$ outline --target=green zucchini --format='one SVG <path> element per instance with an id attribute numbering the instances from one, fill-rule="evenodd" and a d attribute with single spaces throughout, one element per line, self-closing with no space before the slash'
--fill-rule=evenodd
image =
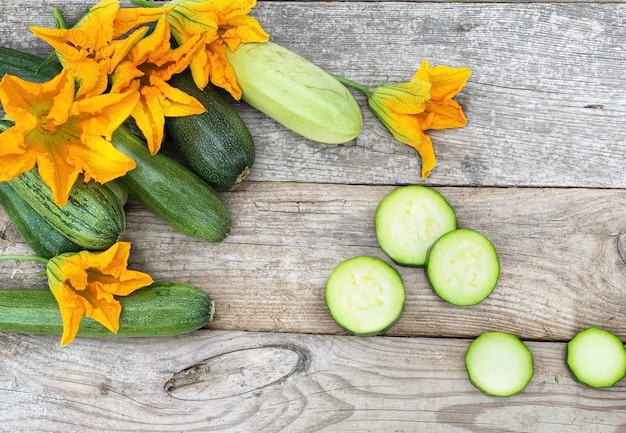
<path id="1" fill-rule="evenodd" d="M 76 252 L 82 250 L 82 247 L 71 241 L 60 233 L 53 227 L 40 215 L 6 182 L 0 182 L 0 204 L 7 214 L 17 230 L 32 250 L 39 256 L 46 258 L 50 258 L 65 252 Z"/>
<path id="2" fill-rule="evenodd" d="M 116 148 L 135 160 L 136 167 L 117 180 L 128 192 L 154 214 L 182 233 L 194 238 L 210 242 L 217 242 L 223 240 L 230 230 L 231 220 L 228 209 L 215 190 L 191 171 L 162 153 L 152 156 L 144 142 L 122 125 L 113 134 L 112 141 Z"/>
<path id="3" fill-rule="evenodd" d="M 481 302 L 491 294 L 495 288 L 500 274 L 500 266 L 497 253 L 491 241 L 481 234 L 473 230 L 460 228 L 449 232 L 443 235 L 433 244 L 428 253 L 426 268 L 426 276 L 435 293 L 442 299 L 454 305 L 461 306 L 475 305 Z"/>
<path id="4" fill-rule="evenodd" d="M 455 211 L 440 193 L 429 187 L 418 185 L 406 185 L 395 189 L 383 198 L 378 207 L 375 214 L 375 231 L 377 240 L 380 246 L 392 260 L 401 265 L 421 267 L 425 265 L 428 250 L 437 239 L 444 234 L 457 228 L 457 223 Z"/>
<path id="5" fill-rule="evenodd" d="M 465 356 L 465 366 L 471 383 L 485 394 L 491 396 L 508 397 L 520 392 L 527 386 L 534 374 L 534 365 L 532 353 L 520 338 L 512 334 L 498 331 L 489 331 L 483 333 L 470 344 Z"/>
<path id="6" fill-rule="evenodd" d="M 62 208 L 55 204 L 50 190 L 34 168 L 7 182 L 27 203 L 53 227 L 65 237 L 87 250 L 104 250 L 123 238 L 125 231 L 126 220 L 124 209 L 118 197 L 108 188 L 93 181 L 85 183 L 80 176 L 72 188 L 67 202 Z"/>
<path id="7" fill-rule="evenodd" d="M 0 78 L 6 74 L 10 74 L 31 82 L 42 83 L 49 80 L 55 76 L 61 71 L 62 67 L 56 60 L 47 61 L 37 56 L 7 47 L 0 47 Z"/>
<path id="8" fill-rule="evenodd" d="M 577 333 L 567 344 L 567 364 L 570 370 L 578 381 L 594 388 L 610 388 L 626 376 L 626 351 L 624 344 L 618 336 L 606 330 L 595 327 L 590 327 Z"/>
<path id="9" fill-rule="evenodd" d="M 176 282 L 156 282 L 149 286 L 138 290 L 127 296 L 117 298 L 122 306 L 118 331 L 115 335 L 99 323 L 89 318 L 82 318 L 77 336 L 88 337 L 156 337 L 177 335 L 190 332 L 203 327 L 212 319 L 214 308 L 213 300 L 202 290 L 192 285 Z M 58 304 L 50 290 L 28 289 L 0 289 L 0 331 L 17 333 L 61 335 L 63 330 Z"/>
<path id="10" fill-rule="evenodd" d="M 215 188 L 229 188 L 241 182 L 249 173 L 255 159 L 255 149 L 252 137 L 242 118 L 219 94 L 210 84 L 203 90 L 197 89 L 189 70 L 176 75 L 170 79 L 169 84 L 196 98 L 207 110 L 202 114 L 177 117 L 167 117 L 165 121 L 169 137 L 185 161 L 197 175 Z"/>
<path id="11" fill-rule="evenodd" d="M 325 301 L 331 315 L 338 324 L 353 334 L 363 336 L 371 336 L 379 334 L 385 331 L 395 324 L 402 312 L 405 300 L 405 288 L 400 275 L 394 268 L 379 258 L 371 256 L 357 256 L 342 262 L 334 269 L 327 281 L 325 289 Z"/>
<path id="12" fill-rule="evenodd" d="M 116 181 L 149 210 L 176 229 L 190 237 L 213 242 L 222 240 L 230 230 L 231 220 L 227 208 L 213 188 L 188 169 L 162 154 L 151 156 L 145 143 L 122 125 L 113 134 L 112 142 L 118 149 L 134 159 L 138 166 Z M 7 72 L 39 82 L 51 79 L 59 70 L 58 63 L 50 62 L 42 66 L 45 59 L 4 47 L 0 52 L 0 77 Z M 109 222 L 108 225 L 119 224 L 120 220 Z M 101 229 L 106 231 L 107 224 L 103 224 Z M 67 237 L 80 244 L 74 238 Z M 79 181 L 75 186 L 81 184 L 86 185 Z M 91 247 L 87 249 L 102 249 Z"/>

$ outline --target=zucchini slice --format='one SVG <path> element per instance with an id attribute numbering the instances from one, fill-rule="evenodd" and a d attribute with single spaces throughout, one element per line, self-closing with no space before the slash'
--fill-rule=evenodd
<path id="1" fill-rule="evenodd" d="M 400 265 L 415 266 L 424 266 L 429 248 L 442 235 L 457 228 L 456 214 L 444 197 L 438 192 L 428 187 L 416 185 L 409 185 L 396 188 L 380 202 L 375 215 L 375 228 L 377 240 L 380 246 L 390 258 Z"/>
<path id="2" fill-rule="evenodd" d="M 378 258 L 369 256 L 357 256 L 341 262 L 334 270 L 329 277 L 325 289 L 325 301 L 332 317 L 343 328 L 356 335 L 367 336 L 376 335 L 390 328 L 399 318 L 403 309 L 405 298 L 405 290 L 401 277 L 395 269 L 384 261 Z"/>
<path id="3" fill-rule="evenodd" d="M 496 331 L 490 331 L 482 334 L 471 343 L 465 355 L 465 365 L 470 381 L 479 389 L 487 395 L 504 397 L 513 395 L 523 390 L 532 378 L 534 370 L 532 353 L 524 343 L 516 336 L 508 333 Z"/>
<path id="4" fill-rule="evenodd" d="M 578 381 L 594 388 L 602 388 L 611 387 L 626 376 L 626 350 L 622 341 L 615 335 L 605 330 L 594 327 L 590 327 L 578 333 L 567 345 L 567 363 L 569 368 Z"/>
<path id="5" fill-rule="evenodd" d="M 454 305 L 465 306 L 478 304 L 490 295 L 494 290 L 498 280 L 500 272 L 499 260 L 495 249 L 489 239 L 474 230 L 466 229 L 457 229 L 444 235 L 435 242 L 428 253 L 426 268 L 426 276 L 435 293 L 444 300 Z"/>

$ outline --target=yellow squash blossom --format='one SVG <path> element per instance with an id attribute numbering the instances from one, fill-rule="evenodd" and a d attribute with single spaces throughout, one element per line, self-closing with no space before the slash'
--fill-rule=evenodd
<path id="1" fill-rule="evenodd" d="M 465 85 L 470 75 L 470 68 L 453 68 L 445 66 L 430 67 L 428 61 L 423 61 L 419 69 L 410 82 L 381 86 L 370 88 L 338 76 L 340 81 L 365 93 L 368 98 L 368 104 L 371 110 L 389 130 L 396 139 L 415 148 L 422 158 L 422 178 L 427 178 L 436 163 L 433 146 L 430 137 L 424 133 L 425 130 L 461 127 L 467 125 L 467 120 L 460 105 L 452 99 Z"/>
<path id="2" fill-rule="evenodd" d="M 242 42 L 263 42 L 268 40 L 269 36 L 262 28 L 257 20 L 248 15 L 257 2 L 254 0 L 171 0 L 165 4 L 175 8 L 168 18 L 171 26 L 171 33 L 179 45 L 185 44 L 189 40 L 198 36 L 202 38 L 203 47 L 194 53 L 190 66 L 194 80 L 197 86 L 202 90 L 210 81 L 215 85 L 228 91 L 235 99 L 240 100 L 242 92 L 237 83 L 234 71 L 226 57 L 226 48 L 235 51 Z M 133 3 L 144 5 L 153 4 L 142 0 L 134 0 Z"/>
<path id="3" fill-rule="evenodd" d="M 42 84 L 29 82 L 7 74 L 0 83 L 0 102 L 9 118 L 13 119 L 14 125 L 0 134 L 0 181 L 8 181 L 37 165 L 39 174 L 51 190 L 55 203 L 60 207 L 66 203 L 71 187 L 82 172 L 86 182 L 92 179 L 101 183 L 105 183 L 123 175 L 136 166 L 134 160 L 116 149 L 110 142 L 113 131 L 128 117 L 140 97 L 135 90 L 117 94 L 106 94 L 74 101 L 75 82 L 71 72 L 64 68 L 55 78 Z"/>
<path id="4" fill-rule="evenodd" d="M 183 116 L 202 113 L 206 110 L 201 103 L 191 96 L 180 90 L 170 86 L 167 82 L 173 75 L 181 72 L 187 68 L 192 57 L 199 47 L 201 42 L 200 35 L 189 40 L 184 44 L 172 50 L 170 43 L 170 32 L 166 11 L 158 21 L 152 33 L 144 38 L 133 47 L 124 60 L 118 66 L 111 76 L 111 92 L 115 93 L 131 90 L 138 90 L 140 94 L 140 100 L 131 113 L 139 128 L 144 135 L 152 154 L 158 153 L 163 139 L 165 117 Z"/>
<path id="5" fill-rule="evenodd" d="M 145 36 L 149 28 L 144 26 L 131 33 L 125 39 L 116 39 L 140 24 L 155 21 L 160 14 L 155 14 L 154 10 L 144 8 L 138 9 L 130 9 L 131 13 L 121 10 L 118 0 L 102 0 L 91 8 L 71 29 L 62 28 L 54 29 L 31 26 L 31 32 L 54 48 L 62 65 L 73 72 L 79 87 L 77 94 L 77 98 L 99 95 L 107 89 L 108 83 L 108 76 L 123 59 L 134 45 Z"/>
<path id="6" fill-rule="evenodd" d="M 60 345 L 70 344 L 76 336 L 83 316 L 96 320 L 112 332 L 117 333 L 119 326 L 119 318 L 122 308 L 115 296 L 125 296 L 140 288 L 150 285 L 154 281 L 148 274 L 127 269 L 130 246 L 128 242 L 118 242 L 105 251 L 95 253 L 84 251 L 77 253 L 67 253 L 54 257 L 47 262 L 46 272 L 49 286 L 59 306 L 63 324 L 63 332 Z"/>

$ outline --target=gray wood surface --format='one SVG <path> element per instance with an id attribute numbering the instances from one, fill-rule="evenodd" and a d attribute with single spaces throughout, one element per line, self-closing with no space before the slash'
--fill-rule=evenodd
<path id="1" fill-rule="evenodd" d="M 439 163 L 425 183 L 438 189 L 454 206 L 461 226 L 479 230 L 494 242 L 503 268 L 497 289 L 483 304 L 469 308 L 453 307 L 438 299 L 428 286 L 421 269 L 397 267 L 407 286 L 407 302 L 401 319 L 385 336 L 370 338 L 349 337 L 330 319 L 323 300 L 324 281 L 339 261 L 365 253 L 389 260 L 376 244 L 372 219 L 378 202 L 398 184 L 419 183 L 419 158 L 411 148 L 395 141 L 367 110 L 363 96 L 356 94 L 364 113 L 364 132 L 354 141 L 341 146 L 320 145 L 299 137 L 242 103 L 232 103 L 248 124 L 257 145 L 257 159 L 249 178 L 239 188 L 221 193 L 233 215 L 233 230 L 223 243 L 207 245 L 174 232 L 131 199 L 127 206 L 127 239 L 132 242 L 131 267 L 148 272 L 156 279 L 186 281 L 205 289 L 216 301 L 216 315 L 209 328 L 186 336 L 158 339 L 80 339 L 61 349 L 56 337 L 0 334 L 0 432 L 535 432 L 626 433 L 626 381 L 608 390 L 594 390 L 574 382 L 565 364 L 565 342 L 584 326 L 602 326 L 626 340 L 626 125 L 626 26 L 626 5 L 622 2 L 518 2 L 260 1 L 253 12 L 274 39 L 328 70 L 369 85 L 410 79 L 421 61 L 472 68 L 472 76 L 459 97 L 470 123 L 464 128 L 430 132 Z M 525 391 L 509 399 L 487 398 L 467 381 L 462 358 L 470 340 L 485 330 L 511 331 L 526 340 L 535 358 L 535 376 Z M 76 20 L 92 1 L 17 0 L 0 8 L 0 44 L 47 56 L 49 49 L 30 34 L 27 24 L 52 26 L 51 7 L 60 6 L 69 24 Z M 0 287 L 46 287 L 36 264 L 4 262 L 0 270 Z M 0 253 L 29 254 L 30 250 L 0 210 Z"/>

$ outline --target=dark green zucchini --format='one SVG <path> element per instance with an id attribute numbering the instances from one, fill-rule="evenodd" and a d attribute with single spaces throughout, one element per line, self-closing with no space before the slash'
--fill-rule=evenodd
<path id="1" fill-rule="evenodd" d="M 81 250 L 81 247 L 61 234 L 54 228 L 42 217 L 24 200 L 13 189 L 7 182 L 0 182 L 0 205 L 1 205 L 20 234 L 29 246 L 39 257 L 50 258 L 65 252 L 76 252 Z"/>
<path id="2" fill-rule="evenodd" d="M 117 335 L 111 332 L 98 322 L 88 318 L 82 318 L 77 336 L 94 337 L 156 337 L 177 335 L 190 332 L 203 327 L 212 319 L 214 307 L 212 299 L 202 290 L 192 285 L 176 282 L 156 282 L 149 286 L 138 290 L 127 296 L 117 298 L 122 307 Z M 59 306 L 50 290 L 28 289 L 0 289 L 0 331 L 17 333 L 61 335 L 63 330 Z"/>
<path id="3" fill-rule="evenodd" d="M 194 238 L 211 242 L 217 242 L 223 240 L 230 230 L 231 218 L 226 206 L 214 189 L 188 169 L 160 152 L 152 157 L 145 143 L 125 127 L 121 126 L 113 134 L 112 141 L 116 148 L 135 160 L 136 167 L 117 180 L 124 188 L 154 214 L 182 233 Z"/>
<path id="4" fill-rule="evenodd" d="M 214 242 L 224 239 L 230 229 L 231 221 L 227 208 L 213 188 L 188 169 L 161 154 L 151 156 L 144 142 L 130 132 L 127 128 L 122 126 L 113 134 L 113 143 L 118 149 L 134 159 L 138 166 L 117 180 L 129 193 L 137 199 L 149 210 L 182 233 L 198 239 Z M 9 73 L 38 82 L 42 82 L 51 79 L 59 70 L 56 63 L 43 64 L 44 60 L 39 57 L 8 48 L 0 48 L 0 76 Z"/>
<path id="5" fill-rule="evenodd" d="M 4 47 L 0 47 L 0 78 L 6 74 L 10 74 L 31 82 L 42 83 L 49 80 L 58 74 L 62 68 L 60 64 L 55 60 L 47 61 L 44 59 L 34 55 L 10 48 Z"/>
<path id="6" fill-rule="evenodd" d="M 251 135 L 245 123 L 239 115 L 209 83 L 204 90 L 198 89 L 187 69 L 183 73 L 175 75 L 170 79 L 169 84 L 196 98 L 207 110 L 202 114 L 179 117 L 166 117 L 166 124 L 168 135 L 182 157 L 195 173 L 212 186 L 218 188 L 229 188 L 242 181 L 248 174 L 255 160 L 255 146 Z"/>
<path id="7" fill-rule="evenodd" d="M 66 204 L 61 208 L 54 203 L 51 191 L 38 174 L 36 167 L 7 182 L 11 187 L 40 215 L 61 234 L 84 249 L 89 250 L 104 250 L 123 238 L 125 232 L 126 220 L 124 209 L 118 197 L 108 188 L 93 181 L 85 183 L 81 175 L 73 186 Z"/>

